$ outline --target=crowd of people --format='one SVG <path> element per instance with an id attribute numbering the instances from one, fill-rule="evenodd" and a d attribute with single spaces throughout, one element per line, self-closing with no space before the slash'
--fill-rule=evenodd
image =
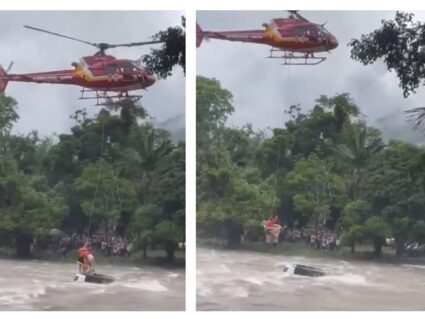
<path id="1" fill-rule="evenodd" d="M 124 257 L 128 258 L 133 250 L 133 244 L 127 239 L 115 235 L 108 237 L 101 235 L 93 235 L 89 237 L 85 235 L 79 235 L 75 233 L 73 234 L 55 238 L 40 238 L 35 240 L 34 247 L 38 249 L 49 249 L 53 251 L 64 255 L 68 255 L 68 253 L 75 253 L 76 250 L 86 245 L 87 244 L 91 250 L 104 255 L 105 256 L 111 256 L 115 258 Z"/>
<path id="2" fill-rule="evenodd" d="M 321 228 L 317 232 L 313 229 L 308 230 L 302 229 L 297 229 L 290 231 L 285 232 L 284 240 L 290 242 L 300 242 L 311 247 L 311 248 L 331 251 L 334 250 L 339 250 L 340 246 L 340 242 L 338 238 L 336 233 L 330 230 Z"/>
<path id="3" fill-rule="evenodd" d="M 334 250 L 339 250 L 340 245 L 340 241 L 338 240 L 336 232 L 330 230 L 322 227 L 317 230 L 313 229 L 295 229 L 291 231 L 286 229 L 282 233 L 279 219 L 276 214 L 272 214 L 267 220 L 262 223 L 265 230 L 266 242 L 276 245 L 278 241 L 282 241 L 303 243 L 308 246 L 314 249 L 327 250 L 331 251 Z M 279 226 L 279 232 L 272 235 L 273 230 L 277 230 L 275 226 Z M 271 238 L 277 236 L 280 238 Z"/>

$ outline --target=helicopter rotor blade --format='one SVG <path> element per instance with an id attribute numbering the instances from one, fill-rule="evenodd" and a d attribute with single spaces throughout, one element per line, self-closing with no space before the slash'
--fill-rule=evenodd
<path id="1" fill-rule="evenodd" d="M 304 18 L 301 14 L 298 13 L 299 10 L 286 10 L 291 14 L 289 15 L 294 16 L 299 19 L 306 22 L 309 22 L 308 19 Z"/>
<path id="2" fill-rule="evenodd" d="M 11 61 L 7 69 L 6 68 L 6 73 L 8 73 L 10 71 L 14 64 L 14 61 Z"/>
<path id="3" fill-rule="evenodd" d="M 32 30 L 38 31 L 57 36 L 72 40 L 86 44 L 90 45 L 99 49 L 101 50 L 97 53 L 104 54 L 105 50 L 112 48 L 123 47 L 129 47 L 147 45 L 161 43 L 165 42 L 164 41 L 156 40 L 141 42 L 135 42 L 120 44 L 99 43 L 95 43 L 82 40 L 61 34 L 34 27 L 26 25 L 24 25 L 24 27 Z"/>
<path id="4" fill-rule="evenodd" d="M 99 48 L 98 44 L 82 40 L 68 36 L 53 32 L 30 26 L 26 25 L 23 26 L 28 29 L 29 29 L 46 33 L 57 36 L 80 42 L 83 43 Z"/>
<path id="5" fill-rule="evenodd" d="M 127 43 L 121 44 L 110 44 L 109 43 L 108 48 L 125 47 L 141 46 L 146 45 L 161 43 L 164 43 L 164 41 L 154 40 L 154 41 L 136 42 Z"/>

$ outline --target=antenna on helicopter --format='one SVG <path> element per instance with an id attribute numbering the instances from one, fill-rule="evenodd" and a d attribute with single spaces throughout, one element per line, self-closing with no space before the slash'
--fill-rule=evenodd
<path id="1" fill-rule="evenodd" d="M 68 36 L 53 32 L 34 27 L 26 25 L 24 25 L 25 28 L 57 36 L 72 40 L 86 44 L 96 47 L 96 48 L 100 50 L 94 54 L 97 56 L 105 56 L 105 51 L 108 49 L 120 47 L 129 47 L 147 45 L 161 43 L 165 42 L 163 41 L 156 40 L 141 42 L 135 42 L 119 44 L 99 43 L 90 42 L 82 40 Z"/>

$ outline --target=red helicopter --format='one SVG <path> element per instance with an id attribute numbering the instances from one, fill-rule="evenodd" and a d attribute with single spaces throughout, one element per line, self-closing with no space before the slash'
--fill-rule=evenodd
<path id="1" fill-rule="evenodd" d="M 289 18 L 276 18 L 272 20 L 270 24 L 263 24 L 266 30 L 230 31 L 217 32 L 207 31 L 203 31 L 199 25 L 197 25 L 197 39 L 196 46 L 199 47 L 204 39 L 215 39 L 263 44 L 271 46 L 269 58 L 279 58 L 284 59 L 284 65 L 316 65 L 326 60 L 326 57 L 313 56 L 317 52 L 329 52 L 338 46 L 338 40 L 322 25 L 313 23 L 304 18 L 296 10 L 288 11 L 290 14 Z"/>
<path id="2" fill-rule="evenodd" d="M 14 62 L 12 62 L 6 70 L 0 65 L 0 90 L 4 92 L 9 81 L 58 84 L 77 85 L 83 87 L 80 99 L 97 99 L 97 105 L 100 105 L 99 101 L 106 99 L 111 102 L 123 99 L 130 99 L 137 102 L 142 96 L 140 95 L 130 95 L 129 91 L 144 89 L 154 84 L 156 80 L 152 72 L 140 65 L 141 60 L 118 59 L 110 55 L 105 54 L 106 49 L 121 47 L 129 47 L 147 45 L 161 43 L 161 41 L 150 41 L 119 44 L 95 43 L 85 41 L 64 35 L 29 26 L 23 26 L 26 28 L 65 38 L 87 44 L 96 47 L 99 51 L 92 56 L 88 56 L 81 58 L 80 62 L 72 62 L 73 69 L 45 72 L 21 74 L 7 74 Z"/>

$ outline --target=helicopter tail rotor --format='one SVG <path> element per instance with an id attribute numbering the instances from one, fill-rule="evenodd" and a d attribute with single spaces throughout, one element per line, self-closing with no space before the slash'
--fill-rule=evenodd
<path id="1" fill-rule="evenodd" d="M 1 64 L 0 65 L 0 91 L 4 93 L 8 83 L 7 75 L 7 71 L 3 68 Z"/>
<path id="2" fill-rule="evenodd" d="M 199 25 L 198 23 L 196 26 L 196 47 L 199 48 L 204 38 L 204 33 L 200 26 Z"/>

